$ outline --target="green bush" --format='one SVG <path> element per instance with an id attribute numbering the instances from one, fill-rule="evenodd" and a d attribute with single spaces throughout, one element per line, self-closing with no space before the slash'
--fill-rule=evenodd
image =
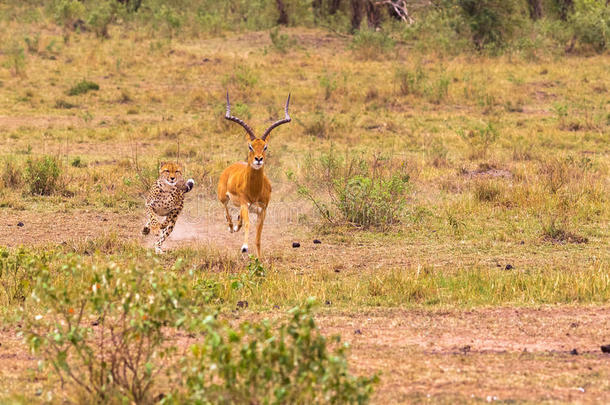
<path id="1" fill-rule="evenodd" d="M 87 20 L 87 26 L 95 33 L 97 37 L 104 38 L 109 38 L 108 29 L 111 23 L 115 20 L 119 3 L 115 0 L 106 0 L 97 2 L 89 14 Z"/>
<path id="2" fill-rule="evenodd" d="M 489 148 L 495 143 L 499 135 L 498 131 L 492 122 L 488 122 L 477 125 L 469 131 L 459 130 L 458 134 L 463 141 L 468 145 L 469 151 L 469 159 L 485 158 L 487 156 Z"/>
<path id="3" fill-rule="evenodd" d="M 572 27 L 574 34 L 574 38 L 582 44 L 590 46 L 596 51 L 600 53 L 609 48 L 610 40 L 610 6 L 606 5 L 604 1 L 597 0 L 584 0 L 579 2 L 575 13 L 569 18 L 569 22 Z"/>
<path id="4" fill-rule="evenodd" d="M 481 50 L 490 47 L 502 47 L 511 39 L 515 30 L 523 24 L 525 11 L 525 2 L 518 0 L 458 0 L 457 4 L 466 23 L 470 28 L 472 40 L 477 49 Z"/>
<path id="5" fill-rule="evenodd" d="M 402 162 L 395 162 L 390 159 L 376 158 L 372 162 L 368 162 L 358 157 L 348 157 L 342 160 L 332 151 L 323 155 L 308 168 L 308 172 L 305 177 L 310 184 L 303 184 L 290 175 L 296 181 L 299 193 L 309 199 L 320 214 L 331 224 L 347 223 L 363 229 L 373 228 L 383 230 L 399 222 L 406 204 L 406 194 L 409 189 L 409 177 Z M 326 185 L 326 189 L 320 189 L 320 184 Z"/>
<path id="6" fill-rule="evenodd" d="M 84 94 L 90 91 L 96 91 L 100 88 L 98 84 L 84 79 L 79 82 L 69 89 L 67 93 L 69 96 L 73 96 L 77 95 Z"/>
<path id="7" fill-rule="evenodd" d="M 192 345 L 190 355 L 183 362 L 179 381 L 185 385 L 184 389 L 176 391 L 163 402 L 167 404 L 241 404 L 245 403 L 284 404 L 368 404 L 377 377 L 355 377 L 349 374 L 346 357 L 347 345 L 341 345 L 339 337 L 333 337 L 330 341 L 321 335 L 312 315 L 313 300 L 311 299 L 303 306 L 290 310 L 291 320 L 276 327 L 265 321 L 252 324 L 244 321 L 238 329 L 222 328 L 210 322 L 202 343 Z M 328 350 L 329 343 L 337 347 L 332 351 Z"/>
<path id="8" fill-rule="evenodd" d="M 387 33 L 364 29 L 356 32 L 353 37 L 350 47 L 356 56 L 365 60 L 370 60 L 379 59 L 388 55 L 394 50 L 395 42 Z"/>
<path id="9" fill-rule="evenodd" d="M 41 263 L 47 263 L 49 255 L 44 253 L 40 254 L 32 253 L 23 249 L 19 249 L 12 253 L 5 249 L 0 249 L 0 286 L 2 287 L 0 303 L 7 307 L 16 303 L 23 303 L 28 296 L 30 295 L 38 274 L 38 267 L 34 264 Z"/>
<path id="10" fill-rule="evenodd" d="M 76 256 L 67 255 L 55 258 L 64 264 L 58 269 L 50 269 L 43 264 L 33 293 L 34 304 L 40 307 L 38 314 L 32 310 L 25 312 L 25 336 L 30 347 L 41 355 L 59 377 L 86 398 L 88 403 L 110 402 L 118 398 L 122 403 L 152 403 L 151 391 L 156 388 L 154 383 L 159 375 L 168 365 L 168 357 L 175 352 L 175 347 L 168 345 L 167 328 L 180 329 L 186 325 L 186 308 L 183 304 L 187 285 L 176 282 L 175 274 L 158 268 L 148 271 L 136 267 L 120 268 L 111 262 L 103 268 L 89 268 Z"/>
<path id="11" fill-rule="evenodd" d="M 61 169 L 57 160 L 49 155 L 38 159 L 29 159 L 26 161 L 26 165 L 24 173 L 24 181 L 28 188 L 30 193 L 34 195 L 51 195 L 57 190 L 58 182 L 61 173 Z"/>

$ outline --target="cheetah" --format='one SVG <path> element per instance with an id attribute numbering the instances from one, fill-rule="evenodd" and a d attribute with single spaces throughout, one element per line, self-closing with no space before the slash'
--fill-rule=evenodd
<path id="1" fill-rule="evenodd" d="M 147 221 L 142 230 L 142 235 L 148 235 L 152 229 L 159 232 L 157 240 L 155 244 L 155 252 L 159 254 L 163 253 L 162 244 L 172 231 L 175 225 L 178 216 L 183 208 L 184 198 L 184 194 L 192 190 L 194 183 L 194 179 L 189 179 L 185 182 L 182 176 L 182 168 L 181 164 L 169 162 L 170 163 L 161 163 L 159 171 L 159 177 L 151 189 L 148 197 L 146 201 L 146 217 Z M 164 216 L 165 218 L 161 224 L 156 216 Z"/>

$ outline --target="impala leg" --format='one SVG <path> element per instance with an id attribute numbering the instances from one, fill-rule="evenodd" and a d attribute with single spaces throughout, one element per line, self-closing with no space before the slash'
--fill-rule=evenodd
<path id="1" fill-rule="evenodd" d="M 226 214 L 226 218 L 228 222 L 229 231 L 232 233 L 235 232 L 235 228 L 233 224 L 231 215 L 229 209 L 229 204 L 230 200 L 228 198 L 223 201 L 222 202 L 224 206 Z"/>
<path id="2" fill-rule="evenodd" d="M 243 204 L 241 205 L 240 216 L 240 220 L 239 218 L 240 224 L 240 226 L 243 220 L 244 232 L 244 244 L 242 245 L 241 252 L 243 253 L 247 253 L 248 251 L 248 240 L 250 223 L 249 219 L 248 206 L 247 204 Z"/>
<path id="3" fill-rule="evenodd" d="M 256 241 L 256 245 L 257 255 L 259 258 L 262 257 L 261 252 L 261 236 L 264 222 L 266 214 L 266 206 L 265 208 L 261 208 L 260 212 L 258 214 L 257 220 Z"/>

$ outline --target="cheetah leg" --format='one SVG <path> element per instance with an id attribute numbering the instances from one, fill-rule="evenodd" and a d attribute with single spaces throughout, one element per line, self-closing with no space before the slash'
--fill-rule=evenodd
<path id="1" fill-rule="evenodd" d="M 156 231 L 160 228 L 160 225 L 155 214 L 150 206 L 146 205 L 146 216 L 147 220 L 142 230 L 142 235 L 147 235 L 151 232 L 151 228 Z"/>
<path id="2" fill-rule="evenodd" d="M 162 244 L 171 233 L 176 223 L 177 217 L 181 210 L 174 210 L 169 212 L 166 218 L 161 226 L 158 239 L 155 245 L 155 251 L 158 255 L 163 253 Z"/>

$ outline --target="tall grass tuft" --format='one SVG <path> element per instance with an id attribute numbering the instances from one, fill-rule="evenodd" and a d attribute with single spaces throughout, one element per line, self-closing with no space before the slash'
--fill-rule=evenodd
<path id="1" fill-rule="evenodd" d="M 29 159 L 26 161 L 26 165 L 24 173 L 24 181 L 28 188 L 30 193 L 34 195 L 51 195 L 57 190 L 58 182 L 61 173 L 61 169 L 58 161 L 54 157 L 48 156 L 34 159 Z"/>

